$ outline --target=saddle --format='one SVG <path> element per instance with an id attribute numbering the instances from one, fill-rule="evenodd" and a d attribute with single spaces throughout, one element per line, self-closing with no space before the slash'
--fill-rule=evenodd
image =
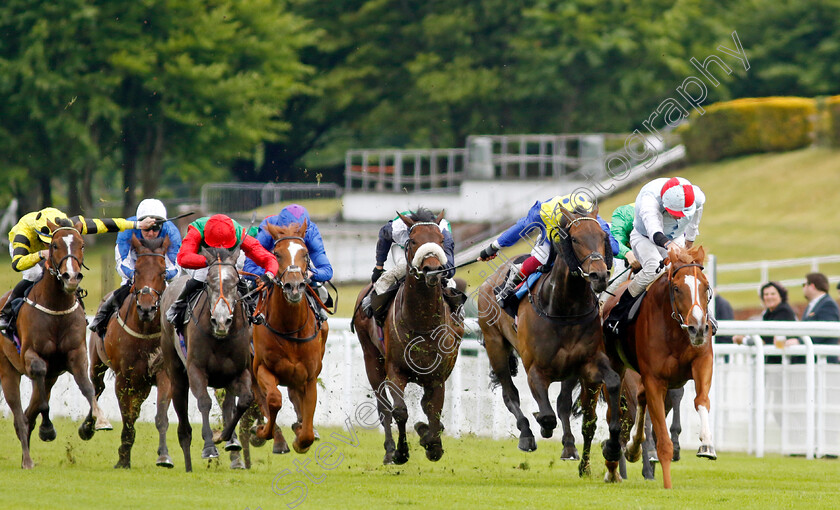
<path id="1" fill-rule="evenodd" d="M 381 294 L 374 294 L 371 300 L 371 308 L 373 312 L 373 317 L 377 325 L 381 328 L 383 326 L 392 302 L 404 280 L 402 277 L 397 283 Z M 466 295 L 456 289 L 449 287 L 443 287 L 443 298 L 449 306 L 451 311 L 459 314 L 463 314 L 463 306 L 467 299 Z"/>

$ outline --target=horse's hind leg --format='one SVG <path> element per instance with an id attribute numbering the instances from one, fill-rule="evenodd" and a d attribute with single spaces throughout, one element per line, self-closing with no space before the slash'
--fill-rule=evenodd
<path id="1" fill-rule="evenodd" d="M 172 392 L 171 383 L 165 371 L 160 369 L 156 375 L 157 394 L 155 424 L 159 434 L 159 447 L 157 451 L 159 456 L 155 464 L 160 467 L 173 468 L 174 466 L 173 460 L 169 454 L 166 438 L 169 425 L 168 411 L 172 398 Z"/>
<path id="2" fill-rule="evenodd" d="M 34 427 L 37 417 L 40 413 L 42 419 L 39 429 L 39 437 L 42 441 L 49 442 L 55 440 L 57 434 L 49 415 L 49 407 L 44 405 L 44 402 L 49 403 L 51 389 L 56 381 L 57 377 L 50 377 L 44 379 L 44 390 L 36 389 L 39 387 L 33 384 L 33 391 L 29 406 L 26 411 L 27 420 L 30 425 L 30 435 Z M 46 394 L 40 393 L 46 390 Z"/>
<path id="3" fill-rule="evenodd" d="M 399 464 L 403 464 L 409 460 L 409 451 L 406 434 L 406 426 L 408 418 L 408 411 L 404 398 L 407 381 L 405 377 L 392 370 L 387 380 L 387 384 L 390 388 L 390 393 L 394 403 L 394 407 L 392 413 L 393 418 L 396 422 L 398 430 L 398 437 L 394 459 L 394 463 Z"/>
<path id="4" fill-rule="evenodd" d="M 670 406 L 672 421 L 670 428 L 671 439 L 674 446 L 673 462 L 680 461 L 680 451 L 679 436 L 682 430 L 681 421 L 680 404 L 684 394 L 684 388 L 676 388 L 668 391 L 666 402 L 666 408 Z"/>
<path id="5" fill-rule="evenodd" d="M 655 464 L 659 462 L 658 456 L 656 450 L 656 439 L 655 434 L 652 429 L 652 425 L 649 413 L 646 413 L 644 422 L 645 438 L 642 444 L 642 473 L 645 480 L 655 480 Z"/>
<path id="6" fill-rule="evenodd" d="M 276 376 L 262 364 L 258 364 L 255 371 L 259 389 L 265 398 L 259 403 L 264 406 L 262 411 L 267 420 L 265 424 L 257 429 L 258 438 L 267 439 L 273 436 L 276 420 L 276 416 L 282 405 L 282 395 L 277 388 L 278 381 Z"/>
<path id="7" fill-rule="evenodd" d="M 202 436 L 204 443 L 202 454 L 202 459 L 207 459 L 218 458 L 219 454 L 217 449 L 213 441 L 213 434 L 209 420 L 209 415 L 212 405 L 212 400 L 207 390 L 208 384 L 208 380 L 207 376 L 200 368 L 193 364 L 188 367 L 189 386 L 198 403 L 198 408 L 202 416 Z"/>
<path id="8" fill-rule="evenodd" d="M 386 390 L 387 386 L 392 383 L 386 379 L 384 359 L 376 348 L 372 345 L 370 336 L 367 329 L 358 328 L 357 332 L 363 352 L 367 377 L 374 391 L 381 424 L 383 428 L 385 437 L 384 445 L 385 453 L 382 464 L 389 465 L 395 463 L 396 448 L 391 429 L 393 406 Z M 400 459 L 404 463 L 408 459 L 407 455 L 404 460 Z"/>
<path id="9" fill-rule="evenodd" d="M 21 444 L 22 452 L 21 468 L 26 469 L 32 469 L 34 464 L 30 456 L 29 440 L 30 438 L 30 426 L 22 408 L 20 393 L 20 375 L 0 351 L 0 384 L 6 401 L 12 411 L 15 431 Z"/>
<path id="10" fill-rule="evenodd" d="M 626 447 L 625 452 L 625 457 L 629 462 L 634 463 L 640 459 L 642 454 L 642 446 L 645 439 L 645 416 L 647 413 L 647 394 L 643 384 L 639 384 L 636 400 L 637 404 L 635 416 L 635 423 L 633 424 L 631 438 Z"/>
<path id="11" fill-rule="evenodd" d="M 233 383 L 223 390 L 217 390 L 216 394 L 217 402 L 219 398 L 219 392 L 222 391 L 224 394 L 221 404 L 224 428 L 227 428 L 228 424 L 233 420 L 235 413 L 236 395 Z M 246 469 L 242 459 L 242 443 L 238 440 L 235 430 L 229 439 L 226 443 L 224 449 L 229 452 L 230 462 L 230 469 Z M 225 430 L 219 433 L 219 441 L 222 441 L 221 437 Z M 243 422 L 240 417 L 240 428 Z M 250 377 L 250 371 L 248 375 Z"/>
<path id="12" fill-rule="evenodd" d="M 48 418 L 49 404 L 49 396 L 45 384 L 45 379 L 47 372 L 47 363 L 36 353 L 31 349 L 26 351 L 24 358 L 24 364 L 26 373 L 32 381 L 32 394 L 30 399 L 30 403 L 25 413 L 28 424 L 30 436 L 36 421 L 37 415 L 44 413 Z M 49 437 L 49 434 L 40 437 L 44 441 L 50 441 L 55 439 L 55 432 L 53 428 L 53 437 Z"/>
<path id="13" fill-rule="evenodd" d="M 107 365 L 102 362 L 96 345 L 97 339 L 96 333 L 92 333 L 89 348 L 89 377 L 94 388 L 94 398 L 97 402 L 106 387 L 104 377 L 108 369 Z M 96 419 L 95 426 L 95 430 L 111 430 L 114 428 L 102 412 Z M 87 419 L 92 419 L 92 410 Z"/>
<path id="14" fill-rule="evenodd" d="M 701 445 L 696 456 L 716 460 L 716 453 L 713 445 L 711 429 L 709 423 L 709 417 L 710 405 L 709 392 L 711 384 L 713 367 L 713 360 L 711 355 L 707 355 L 696 359 L 692 363 L 692 374 L 695 382 L 696 396 L 694 401 L 696 409 L 699 415 L 701 424 L 700 439 Z"/>
<path id="15" fill-rule="evenodd" d="M 440 418 L 445 398 L 445 383 L 434 383 L 430 386 L 424 386 L 424 394 L 421 400 L 421 404 L 428 420 L 428 424 L 420 422 L 415 424 L 415 430 L 420 436 L 420 443 L 426 450 L 426 455 L 429 460 L 434 461 L 439 461 L 444 452 L 442 445 L 441 435 L 443 430 Z"/>
<path id="16" fill-rule="evenodd" d="M 560 420 L 563 431 L 562 443 L 564 447 L 561 456 L 561 460 L 579 460 L 580 458 L 575 443 L 575 438 L 571 428 L 570 419 L 572 412 L 572 395 L 578 381 L 577 377 L 572 377 L 562 382 L 561 390 L 557 400 L 557 413 Z"/>
<path id="17" fill-rule="evenodd" d="M 135 424 L 142 404 L 149 395 L 151 384 L 141 376 L 129 381 L 122 373 L 117 373 L 115 384 L 115 390 L 119 404 L 123 422 L 121 437 L 121 443 L 118 449 L 118 461 L 113 468 L 131 468 L 131 452 L 135 439 Z"/>
<path id="18" fill-rule="evenodd" d="M 183 375 L 181 379 L 176 381 L 170 378 L 172 391 L 171 395 L 173 405 L 179 420 L 178 431 L 179 442 L 184 456 L 186 473 L 192 471 L 190 448 L 192 436 L 192 428 L 189 422 L 188 407 L 189 384 Z"/>
<path id="19" fill-rule="evenodd" d="M 662 382 L 652 377 L 649 377 L 644 380 L 648 405 L 647 407 L 649 412 L 654 432 L 656 436 L 656 447 L 661 466 L 664 488 L 671 488 L 671 479 L 670 466 L 673 453 L 673 446 L 670 439 L 666 422 L 664 403 L 665 394 L 667 390 Z"/>
<path id="20" fill-rule="evenodd" d="M 597 423 L 597 416 L 596 412 L 598 396 L 600 391 L 600 386 L 596 384 L 582 382 L 580 400 L 582 411 L 582 424 L 583 446 L 579 467 L 579 477 L 591 476 L 590 456 L 591 448 L 591 444 L 595 434 Z"/>
<path id="21" fill-rule="evenodd" d="M 518 362 L 509 343 L 501 337 L 501 333 L 494 329 L 483 329 L 485 337 L 485 345 L 492 372 L 491 379 L 495 378 L 501 387 L 503 400 L 510 413 L 514 415 L 518 429 L 520 433 L 518 447 L 521 451 L 530 452 L 537 449 L 537 444 L 528 419 L 521 411 L 519 392 L 512 380 L 513 374 Z"/>
<path id="22" fill-rule="evenodd" d="M 251 388 L 251 374 L 250 370 L 246 369 L 240 375 L 230 386 L 225 398 L 227 410 L 226 417 L 230 417 L 230 421 L 226 423 L 221 435 L 223 441 L 228 441 L 225 447 L 226 451 L 241 450 L 241 445 L 235 437 L 235 432 L 236 426 L 244 413 L 248 410 L 253 400 L 253 394 Z"/>

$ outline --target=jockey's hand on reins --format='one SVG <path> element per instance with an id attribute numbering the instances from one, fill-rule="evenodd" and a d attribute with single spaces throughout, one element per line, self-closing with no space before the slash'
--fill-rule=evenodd
<path id="1" fill-rule="evenodd" d="M 272 278 L 266 274 L 262 274 L 259 278 L 261 284 L 263 288 L 268 287 L 274 284 L 274 282 Z"/>

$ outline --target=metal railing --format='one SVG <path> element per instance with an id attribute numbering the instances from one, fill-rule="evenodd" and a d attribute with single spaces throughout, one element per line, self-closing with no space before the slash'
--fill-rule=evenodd
<path id="1" fill-rule="evenodd" d="M 396 192 L 453 189 L 462 183 L 467 153 L 466 149 L 449 148 L 451 149 L 407 149 L 353 150 L 347 151 L 345 159 L 345 189 L 357 191 Z"/>
<path id="2" fill-rule="evenodd" d="M 804 267 L 803 276 L 799 278 L 778 280 L 781 284 L 788 288 L 796 286 L 804 282 L 804 272 L 819 272 L 821 266 L 840 263 L 840 255 L 829 255 L 827 256 L 820 256 L 773 260 L 761 260 L 748 262 L 721 264 L 717 265 L 716 270 L 719 278 L 721 273 L 731 273 L 751 271 L 758 271 L 758 280 L 752 280 L 745 282 L 718 284 L 717 291 L 722 293 L 731 292 L 758 291 L 763 284 L 770 280 L 770 269 L 776 269 L 796 267 Z M 834 284 L 840 281 L 840 276 L 828 276 L 829 283 Z"/>
<path id="3" fill-rule="evenodd" d="M 326 198 L 337 198 L 341 196 L 343 190 L 334 183 L 209 183 L 203 185 L 201 189 L 201 210 L 208 214 L 241 212 L 284 201 Z"/>

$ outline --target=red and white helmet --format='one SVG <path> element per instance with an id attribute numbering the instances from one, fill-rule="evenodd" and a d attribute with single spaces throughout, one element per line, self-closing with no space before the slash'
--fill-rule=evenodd
<path id="1" fill-rule="evenodd" d="M 680 177 L 671 177 L 663 186 L 661 190 L 661 197 L 663 206 L 669 213 L 675 217 L 681 217 L 693 215 L 696 209 L 694 187 L 688 180 Z"/>

